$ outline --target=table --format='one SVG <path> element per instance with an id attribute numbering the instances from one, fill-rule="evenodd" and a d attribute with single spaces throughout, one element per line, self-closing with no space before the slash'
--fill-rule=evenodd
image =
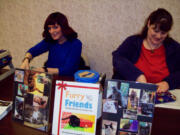
<path id="1" fill-rule="evenodd" d="M 180 88 L 179 90 L 175 90 L 171 92 L 177 96 L 177 102 L 172 103 L 168 103 L 160 105 L 156 105 L 154 115 L 152 130 L 152 135 L 180 135 Z M 50 135 L 51 133 L 52 132 L 47 133 L 28 127 L 24 126 L 21 124 L 12 120 L 12 114 L 10 111 L 7 116 L 0 121 L 0 135 Z M 13 98 L 13 74 L 8 77 L 0 82 L 0 89 L 1 93 L 0 95 L 0 99 L 5 100 L 12 100 Z M 55 76 L 53 80 L 53 85 L 52 89 L 55 89 L 55 80 L 59 79 L 60 80 L 73 80 L 73 78 Z M 100 135 L 101 133 L 101 117 L 97 122 L 97 126 L 96 135 Z M 52 112 L 53 108 L 51 108 L 50 116 L 50 121 L 52 124 Z M 51 99 L 55 99 L 52 96 Z M 50 94 L 53 95 L 54 97 L 54 94 Z M 50 105 L 53 106 L 53 105 L 54 104 Z"/>
<path id="2" fill-rule="evenodd" d="M 176 102 L 167 103 L 161 104 L 157 104 L 155 107 L 154 118 L 153 120 L 152 135 L 180 135 L 180 89 L 176 89 L 176 90 L 169 91 L 176 96 L 177 100 Z"/>

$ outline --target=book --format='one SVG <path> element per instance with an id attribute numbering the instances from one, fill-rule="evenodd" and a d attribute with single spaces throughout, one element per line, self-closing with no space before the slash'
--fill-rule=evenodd
<path id="1" fill-rule="evenodd" d="M 154 110 L 155 106 L 155 102 L 157 86 L 152 84 L 139 83 L 131 81 L 115 80 L 106 80 L 105 85 L 105 87 L 103 95 L 103 100 L 102 121 L 102 135 L 140 135 L 138 134 L 145 135 L 150 135 L 151 133 L 152 123 Z"/>
<path id="2" fill-rule="evenodd" d="M 48 132 L 49 128 L 49 123 L 50 103 L 51 92 L 52 80 L 52 75 L 45 73 L 35 71 L 31 70 L 16 69 L 15 71 L 14 80 L 14 89 L 13 110 L 13 114 L 12 116 L 15 121 L 19 122 L 24 125 L 30 127 L 47 132 Z"/>
<path id="3" fill-rule="evenodd" d="M 85 135 L 95 135 L 96 129 L 97 111 L 98 105 L 98 101 L 100 85 L 99 84 L 91 83 L 74 82 L 66 81 L 56 81 L 55 94 L 54 109 L 53 114 L 52 135 L 71 135 L 69 134 L 78 135 L 82 134 Z"/>
<path id="4" fill-rule="evenodd" d="M 0 121 L 2 119 L 11 111 L 12 107 L 12 101 L 8 101 L 0 100 Z"/>

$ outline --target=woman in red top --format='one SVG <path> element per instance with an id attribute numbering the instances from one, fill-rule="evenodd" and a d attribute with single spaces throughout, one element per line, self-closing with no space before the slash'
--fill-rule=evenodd
<path id="1" fill-rule="evenodd" d="M 157 92 L 164 92 L 170 89 L 174 89 L 180 86 L 180 45 L 168 35 L 173 23 L 172 15 L 165 9 L 159 8 L 151 13 L 147 19 L 144 27 L 141 33 L 133 36 L 128 37 L 117 50 L 113 52 L 113 61 L 114 71 L 113 79 L 119 79 L 136 81 L 144 83 L 153 83 L 159 86 Z"/>

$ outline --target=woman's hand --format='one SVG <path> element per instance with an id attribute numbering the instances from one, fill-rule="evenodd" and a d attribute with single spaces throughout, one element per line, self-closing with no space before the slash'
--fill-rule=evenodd
<path id="1" fill-rule="evenodd" d="M 147 83 L 147 82 L 146 78 L 144 74 L 141 74 L 141 75 L 137 77 L 136 81 L 142 83 Z"/>
<path id="2" fill-rule="evenodd" d="M 155 84 L 158 85 L 157 93 L 160 93 L 165 92 L 169 90 L 169 84 L 165 81 L 160 82 Z"/>
<path id="3" fill-rule="evenodd" d="M 20 68 L 25 69 L 30 69 L 30 64 L 29 66 L 31 59 L 32 61 L 32 55 L 30 53 L 26 53 L 25 57 L 20 67 Z"/>
<path id="4" fill-rule="evenodd" d="M 29 60 L 28 59 L 24 59 L 23 63 L 21 64 L 20 68 L 25 69 L 29 69 L 30 68 L 29 64 Z"/>

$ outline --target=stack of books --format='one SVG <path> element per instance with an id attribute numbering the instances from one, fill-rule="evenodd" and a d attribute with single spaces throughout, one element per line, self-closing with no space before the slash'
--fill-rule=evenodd
<path id="1" fill-rule="evenodd" d="M 9 101 L 0 100 L 0 120 L 4 118 L 8 113 L 9 112 L 11 111 L 12 107 L 12 103 L 13 102 Z"/>

